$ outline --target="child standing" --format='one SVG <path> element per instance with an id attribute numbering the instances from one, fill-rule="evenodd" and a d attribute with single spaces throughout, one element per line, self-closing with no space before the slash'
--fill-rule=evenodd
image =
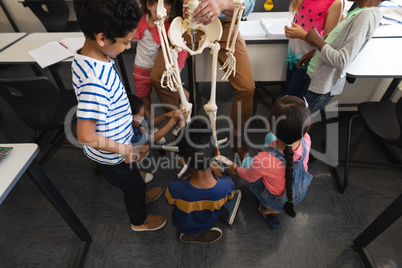
<path id="1" fill-rule="evenodd" d="M 131 225 L 133 231 L 151 231 L 161 229 L 166 223 L 166 217 L 159 215 L 146 215 L 146 204 L 156 200 L 162 193 L 161 188 L 157 187 L 146 191 L 146 185 L 139 172 L 134 162 L 138 156 L 138 152 L 131 144 L 131 139 L 133 135 L 132 124 L 132 113 L 127 95 L 113 60 L 120 53 L 129 48 L 141 15 L 140 9 L 136 0 L 117 1 L 111 0 L 74 0 L 74 8 L 79 26 L 85 37 L 85 44 L 75 55 L 72 65 L 73 86 L 78 99 L 77 116 L 77 133 L 78 139 L 84 146 L 84 152 L 91 159 L 102 164 L 104 177 L 113 185 L 121 189 L 124 194 L 124 201 Z"/>
<path id="2" fill-rule="evenodd" d="M 214 143 L 212 131 L 208 125 L 200 120 L 194 120 L 183 128 L 184 133 L 183 137 L 179 143 L 179 152 L 180 160 L 185 162 L 190 167 L 190 176 L 185 179 L 171 181 L 168 186 L 165 195 L 167 202 L 174 207 L 172 218 L 172 224 L 181 232 L 180 236 L 180 240 L 185 243 L 211 243 L 216 241 L 221 238 L 222 233 L 221 229 L 215 227 L 217 221 L 220 215 L 225 217 L 224 220 L 231 225 L 233 222 L 237 212 L 241 198 L 241 194 L 240 190 L 235 190 L 235 186 L 230 177 L 225 176 L 215 177 L 210 166 L 214 158 L 217 148 Z"/>
<path id="3" fill-rule="evenodd" d="M 229 170 L 233 172 L 237 171 L 240 177 L 252 183 L 251 190 L 260 202 L 259 211 L 267 220 L 271 228 L 275 228 L 279 226 L 279 222 L 274 215 L 283 211 L 291 217 L 295 217 L 294 205 L 297 205 L 304 197 L 313 176 L 307 173 L 307 166 L 311 143 L 310 137 L 307 132 L 310 121 L 310 113 L 303 100 L 294 96 L 285 96 L 278 99 L 274 104 L 269 114 L 269 118 L 273 132 L 277 138 L 264 148 L 254 157 L 249 168 L 238 167 L 234 164 L 229 166 Z"/>
<path id="4" fill-rule="evenodd" d="M 358 4 L 358 8 L 350 12 L 330 33 L 325 40 L 317 32 L 315 28 L 310 29 L 304 38 L 318 49 L 311 60 L 307 70 L 308 78 L 305 85 L 306 92 L 305 96 L 312 114 L 324 108 L 333 97 L 342 93 L 346 79 L 346 69 L 364 47 L 371 38 L 380 22 L 382 17 L 379 7 L 382 0 L 352 0 Z"/>
<path id="5" fill-rule="evenodd" d="M 133 69 L 134 88 L 138 97 L 142 98 L 145 103 L 144 108 L 144 114 L 146 118 L 151 118 L 151 101 L 152 85 L 150 79 L 150 74 L 152 69 L 161 44 L 157 28 L 154 22 L 158 19 L 156 11 L 158 4 L 158 0 L 140 0 L 141 6 L 143 11 L 143 15 L 139 23 L 134 39 L 138 40 L 137 42 L 137 46 Z M 187 52 L 184 50 L 178 53 L 178 65 L 180 69 L 184 68 Z M 164 0 L 164 6 L 167 10 L 167 14 L 170 14 L 172 8 L 173 0 Z M 163 23 L 167 33 L 171 23 L 167 20 Z M 184 122 L 179 122 L 180 127 L 184 126 Z M 186 97 L 188 98 L 189 96 L 188 92 L 185 90 Z"/>
<path id="6" fill-rule="evenodd" d="M 304 40 L 304 37 L 312 27 L 316 28 L 319 34 L 325 36 L 338 24 L 341 18 L 343 9 L 343 0 L 322 0 L 318 1 L 312 0 L 293 0 L 290 5 L 289 11 L 295 15 L 292 23 L 292 27 L 285 26 L 285 33 L 287 38 L 289 38 L 288 53 L 288 59 L 285 61 L 288 62 L 286 80 L 286 95 L 293 95 L 302 98 L 304 95 L 304 85 L 307 78 L 306 73 L 309 61 L 314 54 L 316 48 Z"/>

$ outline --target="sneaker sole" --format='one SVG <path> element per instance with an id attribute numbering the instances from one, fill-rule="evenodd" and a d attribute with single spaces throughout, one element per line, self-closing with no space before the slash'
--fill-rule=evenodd
<path id="1" fill-rule="evenodd" d="M 237 194 L 238 192 L 238 197 L 235 204 L 233 212 L 229 220 L 228 224 L 231 225 L 232 225 L 237 214 L 238 209 L 242 196 L 242 194 L 240 190 L 236 190 Z"/>
<path id="2" fill-rule="evenodd" d="M 191 236 L 183 234 L 180 235 L 180 241 L 184 243 L 209 244 L 218 241 L 222 236 L 222 230 L 216 227 L 214 227 L 210 229 L 210 230 L 203 234 L 199 235 Z"/>
<path id="3" fill-rule="evenodd" d="M 152 231 L 154 231 L 158 230 L 162 228 L 166 225 L 167 221 L 167 219 L 165 219 L 164 223 L 157 227 L 150 229 L 134 229 L 132 225 L 131 228 L 131 229 L 136 232 Z"/>

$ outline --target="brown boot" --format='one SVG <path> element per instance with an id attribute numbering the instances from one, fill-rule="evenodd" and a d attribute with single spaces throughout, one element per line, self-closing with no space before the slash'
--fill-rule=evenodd
<path id="1" fill-rule="evenodd" d="M 156 187 L 151 189 L 146 192 L 146 196 L 147 198 L 145 203 L 146 205 L 152 202 L 157 200 L 161 195 L 162 193 L 162 189 L 160 187 Z"/>
<path id="2" fill-rule="evenodd" d="M 145 224 L 139 225 L 131 225 L 132 230 L 140 232 L 141 231 L 154 231 L 158 230 L 162 228 L 166 225 L 167 220 L 165 216 L 159 215 L 148 215 L 147 217 L 147 221 Z"/>

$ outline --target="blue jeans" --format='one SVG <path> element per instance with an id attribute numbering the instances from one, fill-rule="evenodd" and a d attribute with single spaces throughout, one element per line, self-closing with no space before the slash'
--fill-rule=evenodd
<path id="1" fill-rule="evenodd" d="M 308 77 L 306 73 L 308 69 L 299 69 L 295 66 L 294 65 L 291 71 L 290 68 L 289 63 L 287 67 L 286 82 L 286 95 L 291 95 L 303 98 L 304 94 L 306 90 L 304 86 Z"/>
<path id="2" fill-rule="evenodd" d="M 330 92 L 325 94 L 318 94 L 308 90 L 311 80 L 307 75 L 308 78 L 306 82 L 305 87 L 306 91 L 304 96 L 308 104 L 311 114 L 313 115 L 325 107 L 333 97 L 333 96 L 330 95 Z"/>
<path id="3" fill-rule="evenodd" d="M 114 186 L 122 190 L 124 195 L 124 201 L 126 208 L 131 224 L 135 225 L 139 225 L 143 224 L 147 217 L 146 212 L 146 207 L 145 203 L 146 197 L 146 189 L 147 187 L 136 166 L 133 162 L 132 165 L 123 162 L 116 165 L 107 165 L 103 164 L 103 174 L 106 179 Z M 111 216 L 114 212 L 110 212 Z"/>

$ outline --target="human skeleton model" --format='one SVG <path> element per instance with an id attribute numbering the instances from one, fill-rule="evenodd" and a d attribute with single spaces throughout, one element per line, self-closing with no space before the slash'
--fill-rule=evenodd
<path id="1" fill-rule="evenodd" d="M 205 48 L 211 49 L 212 59 L 211 92 L 209 102 L 204 105 L 204 109 L 209 118 L 215 142 L 218 145 L 226 141 L 218 141 L 216 133 L 216 115 L 217 111 L 216 98 L 216 83 L 218 54 L 220 47 L 219 43 L 222 33 L 222 26 L 219 20 L 217 19 L 207 25 L 200 24 L 192 21 L 194 10 L 199 6 L 199 0 L 184 0 L 183 7 L 187 7 L 187 11 L 184 16 L 184 20 L 180 17 L 176 17 L 172 22 L 168 32 L 168 35 L 173 48 L 170 47 L 166 32 L 164 26 L 164 21 L 167 16 L 166 10 L 164 7 L 163 0 L 158 0 L 158 5 L 157 10 L 158 20 L 154 22 L 157 26 L 164 58 L 166 70 L 162 75 L 161 82 L 161 87 L 167 87 L 172 91 L 178 91 L 181 103 L 181 107 L 191 111 L 193 105 L 188 102 L 185 96 L 181 81 L 179 68 L 177 64 L 177 53 L 184 49 L 188 52 L 191 56 L 201 54 Z M 239 24 L 244 10 L 243 0 L 233 0 L 235 7 L 229 32 L 226 48 L 227 60 L 220 69 L 226 69 L 226 73 L 222 79 L 225 80 L 233 73 L 234 77 L 236 73 L 236 59 L 234 56 L 235 46 L 235 42 L 237 38 Z M 232 162 L 223 156 L 218 152 L 217 160 L 229 166 Z M 191 36 L 191 50 L 186 44 L 182 36 L 185 32 Z M 198 30 L 204 33 L 198 43 L 197 50 L 195 50 L 195 35 Z M 177 151 L 177 148 L 164 148 L 170 150 Z M 190 113 L 188 120 L 192 117 Z M 181 173 L 185 173 L 183 168 Z"/>

